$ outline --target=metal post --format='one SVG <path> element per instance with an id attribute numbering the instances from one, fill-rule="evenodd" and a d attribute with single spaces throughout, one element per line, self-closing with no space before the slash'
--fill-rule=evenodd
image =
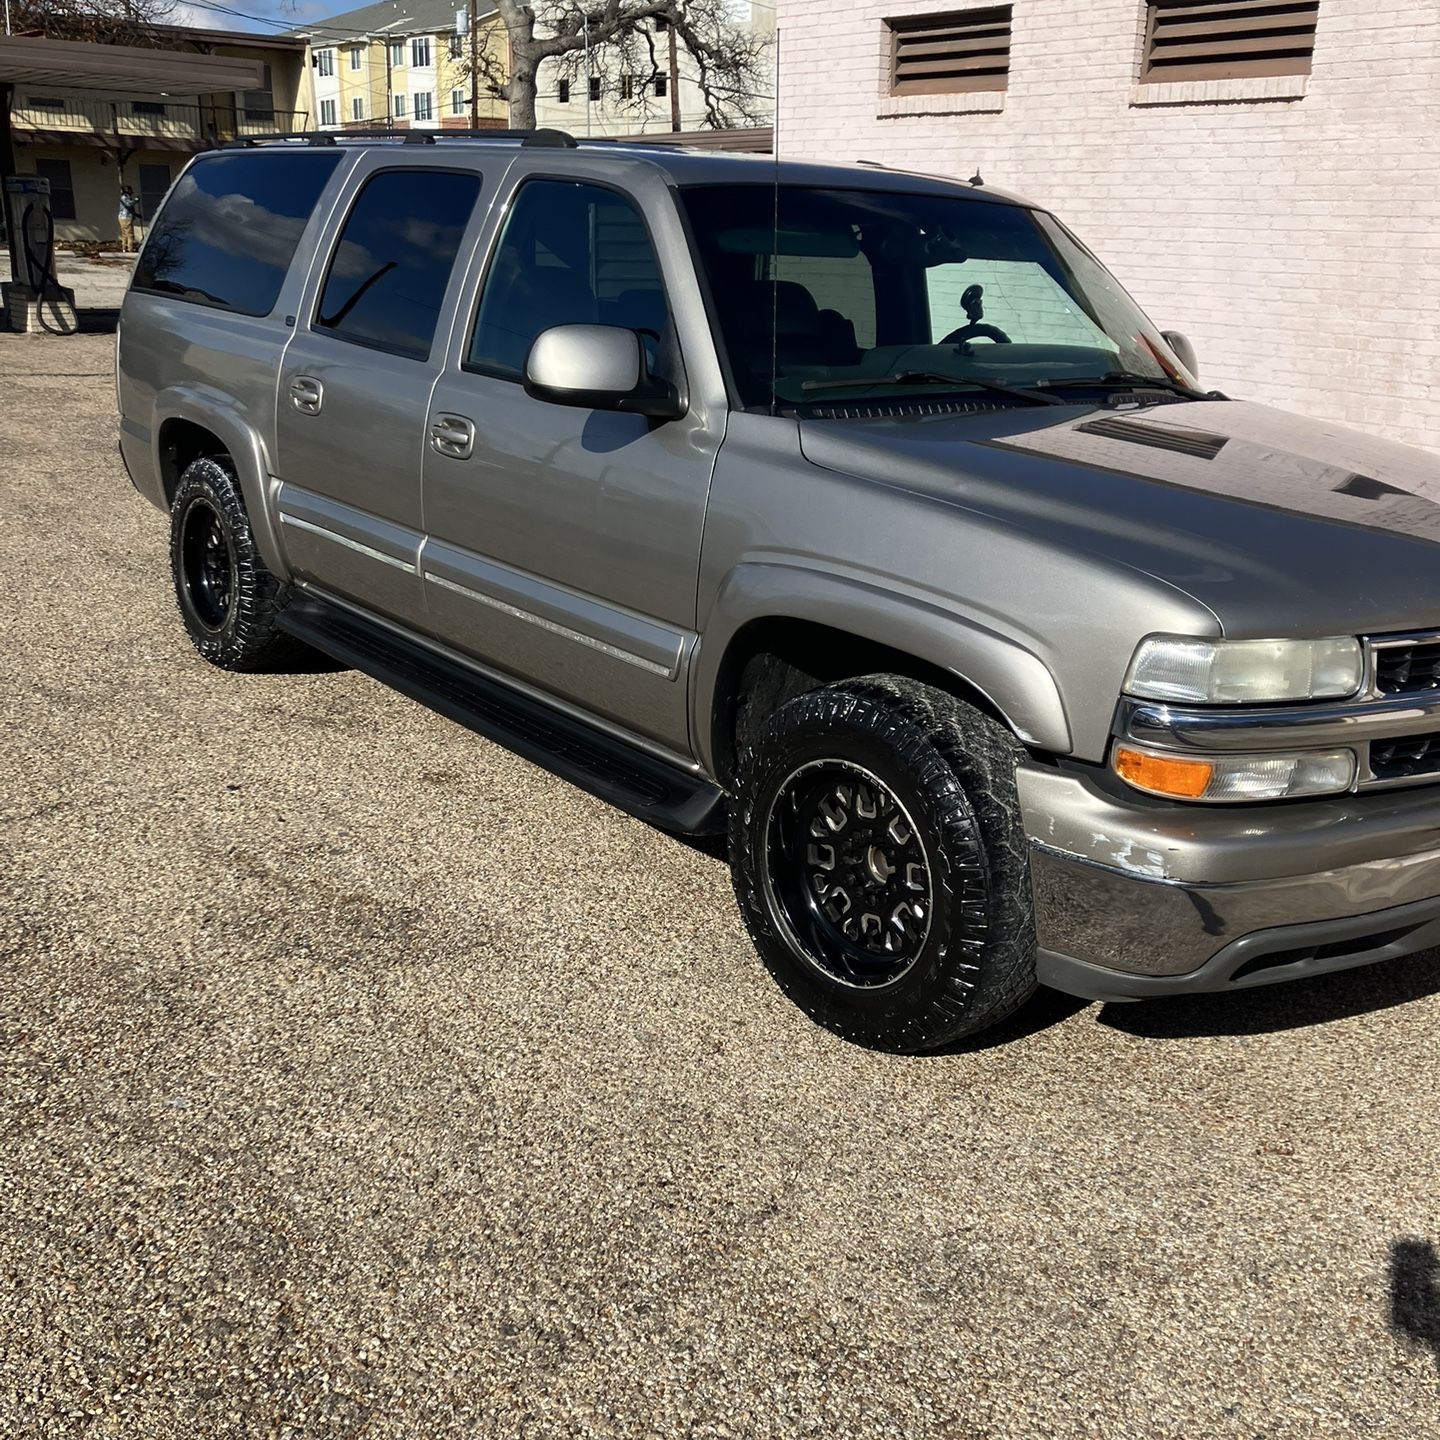
<path id="1" fill-rule="evenodd" d="M 469 0 L 468 15 L 471 79 L 470 111 L 471 129 L 479 129 L 478 104 L 478 94 L 477 29 L 477 0 Z"/>
<path id="2" fill-rule="evenodd" d="M 679 133 L 682 126 L 682 110 L 679 89 L 678 47 L 675 27 L 672 20 L 667 26 L 668 37 L 670 106 L 672 131 Z"/>
<path id="3" fill-rule="evenodd" d="M 586 128 L 587 138 L 591 135 L 593 127 L 592 108 L 593 110 L 588 11 L 585 11 L 583 18 L 585 87 L 586 115 L 587 124 Z"/>

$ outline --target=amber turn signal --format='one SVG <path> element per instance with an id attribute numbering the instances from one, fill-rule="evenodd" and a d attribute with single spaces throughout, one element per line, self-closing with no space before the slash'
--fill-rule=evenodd
<path id="1" fill-rule="evenodd" d="M 1129 783 L 1140 789 L 1156 794 L 1188 799 L 1198 799 L 1206 793 L 1214 773 L 1214 765 L 1210 762 L 1182 757 L 1154 754 L 1119 746 L 1115 752 L 1113 762 L 1116 773 Z"/>

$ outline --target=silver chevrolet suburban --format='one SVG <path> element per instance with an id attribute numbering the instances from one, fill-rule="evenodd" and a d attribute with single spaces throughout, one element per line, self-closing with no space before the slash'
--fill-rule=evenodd
<path id="1" fill-rule="evenodd" d="M 1058 218 L 1009 194 L 904 173 L 572 140 L 547 130 L 527 135 L 310 136 L 242 144 L 196 157 L 157 214 L 123 308 L 117 345 L 121 451 L 138 491 L 170 515 L 173 578 L 182 620 L 202 657 L 232 671 L 278 668 L 310 646 L 376 677 L 661 828 L 727 837 L 741 913 L 764 962 L 797 1005 L 844 1036 L 881 1048 L 923 1051 L 997 1023 L 1041 984 L 1105 1001 L 1241 988 L 1369 963 L 1440 943 L 1440 463 L 1404 446 L 1206 392 L 1184 337 L 1159 331 Z"/>

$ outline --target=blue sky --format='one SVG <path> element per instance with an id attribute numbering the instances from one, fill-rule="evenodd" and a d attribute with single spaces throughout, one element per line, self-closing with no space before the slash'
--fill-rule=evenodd
<path id="1" fill-rule="evenodd" d="M 191 0 L 178 0 L 172 19 L 174 23 L 212 28 L 272 34 L 352 9 L 363 0 L 334 0 L 332 4 L 314 0 L 208 0 L 204 6 Z M 229 11 L 243 12 L 244 18 Z M 208 8 L 212 5 L 224 8 Z"/>

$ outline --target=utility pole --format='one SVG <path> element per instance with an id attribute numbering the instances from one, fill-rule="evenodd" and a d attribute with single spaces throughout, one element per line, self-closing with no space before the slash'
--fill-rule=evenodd
<path id="1" fill-rule="evenodd" d="M 387 130 L 393 130 L 393 77 L 392 54 L 392 41 L 388 32 L 382 32 L 382 41 L 384 48 L 386 71 L 386 116 L 385 125 Z"/>
<path id="2" fill-rule="evenodd" d="M 583 16 L 584 56 L 586 111 L 586 133 L 588 138 L 592 133 L 593 125 L 593 107 L 588 9 Z"/>
<path id="3" fill-rule="evenodd" d="M 669 66 L 669 88 L 672 131 L 679 133 L 682 123 L 682 111 L 680 94 L 677 38 L 674 23 L 667 23 Z"/>
<path id="4" fill-rule="evenodd" d="M 477 48 L 477 0 L 468 0 L 468 18 L 470 69 L 470 123 L 472 129 L 479 129 L 478 103 L 479 93 Z"/>

